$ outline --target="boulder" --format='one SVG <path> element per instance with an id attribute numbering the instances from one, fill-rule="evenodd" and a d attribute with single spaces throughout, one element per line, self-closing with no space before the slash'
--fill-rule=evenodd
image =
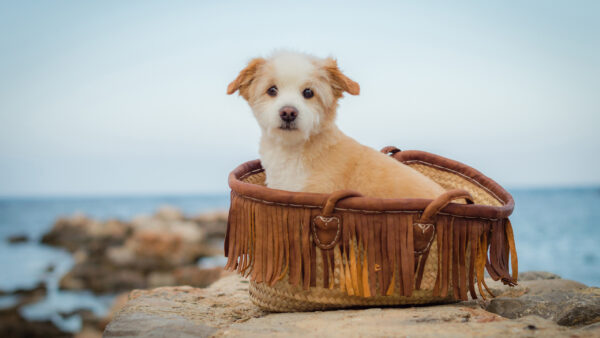
<path id="1" fill-rule="evenodd" d="M 226 233 L 227 224 L 228 218 L 228 211 L 215 211 L 201 214 L 191 218 L 195 222 L 203 229 L 204 229 L 208 238 L 224 238 Z"/>
<path id="2" fill-rule="evenodd" d="M 7 306 L 6 303 L 0 310 L 0 337 L 70 337 L 73 335 L 61 331 L 51 321 L 28 321 L 21 315 L 20 308 L 25 305 L 34 303 L 39 301 L 46 296 L 46 288 L 44 284 L 40 284 L 34 288 L 26 290 L 20 289 L 7 294 L 0 294 L 0 296 L 9 297 L 14 297 L 15 302 Z"/>
<path id="3" fill-rule="evenodd" d="M 556 322 L 560 325 L 571 326 L 587 325 L 600 321 L 600 288 L 593 288 L 581 287 L 580 283 L 573 282 L 565 285 L 564 283 L 553 286 L 554 283 L 545 283 L 541 286 L 537 286 L 533 287 L 524 294 L 518 297 L 511 295 L 503 295 L 491 300 L 486 310 L 508 318 L 514 319 L 529 315 L 536 315 Z M 563 281 L 561 280 L 549 280 L 544 282 Z"/>
<path id="4" fill-rule="evenodd" d="M 204 269 L 200 269 L 196 266 L 184 266 L 176 269 L 173 273 L 175 279 L 175 283 L 169 285 L 188 285 L 194 287 L 198 287 L 202 288 L 208 286 L 221 277 L 226 272 L 221 268 Z"/>
<path id="5" fill-rule="evenodd" d="M 254 337 L 274 336 L 289 337 L 324 336 L 331 337 L 382 336 L 528 336 L 561 337 L 565 336 L 594 337 L 600 335 L 600 328 L 598 324 L 576 327 L 563 326 L 560 322 L 562 317 L 543 316 L 525 313 L 514 318 L 508 318 L 486 310 L 492 302 L 472 301 L 446 305 L 393 308 L 378 308 L 299 313 L 267 313 L 252 304 L 248 295 L 248 281 L 230 273 L 204 290 L 187 286 L 158 288 L 149 290 L 134 290 L 129 295 L 129 300 L 107 326 L 104 333 L 105 337 L 169 336 L 174 337 L 235 336 Z M 556 287 L 559 293 L 569 289 L 573 292 L 590 293 L 590 299 L 594 297 L 595 292 L 574 282 Z M 511 298 L 516 300 L 527 294 L 528 290 L 534 290 L 533 297 L 548 293 L 540 291 L 554 286 L 536 287 L 533 283 L 522 287 L 523 295 Z M 586 310 L 570 311 L 575 319 Z M 582 325 L 589 320 L 576 319 Z M 588 310 L 589 303 L 579 302 Z M 549 297 L 548 302 L 556 298 Z"/>
<path id="6" fill-rule="evenodd" d="M 125 247 L 131 251 L 136 258 L 131 262 L 139 268 L 152 269 L 170 269 L 179 266 L 193 264 L 201 257 L 214 253 L 202 243 L 204 238 L 201 229 L 194 230 L 195 225 L 190 224 L 184 225 L 181 221 L 171 227 L 166 227 L 162 229 L 144 229 L 136 230 L 132 236 L 125 242 Z"/>
<path id="7" fill-rule="evenodd" d="M 216 282 L 208 289 L 193 288 L 189 286 L 163 287 L 150 290 L 134 290 L 129 295 L 129 301 L 116 315 L 106 328 L 104 333 L 105 337 L 139 336 L 156 337 L 162 336 L 183 337 L 196 337 L 208 336 L 216 333 L 219 328 L 228 326 L 237 321 L 246 321 L 251 318 L 263 316 L 266 314 L 252 304 L 248 297 L 248 283 L 233 274 Z"/>
<path id="8" fill-rule="evenodd" d="M 514 319 L 530 315 L 534 315 L 554 321 L 560 325 L 569 326 L 578 326 L 590 324 L 600 321 L 600 288 L 590 287 L 575 281 L 562 279 L 558 275 L 542 271 L 523 272 L 519 276 L 519 284 L 514 287 L 505 286 L 486 278 L 486 282 L 496 296 L 483 304 L 486 310 L 500 315 L 504 317 Z"/>
<path id="9" fill-rule="evenodd" d="M 148 287 L 146 277 L 141 271 L 130 269 L 115 269 L 110 266 L 96 264 L 94 261 L 86 261 L 85 263 L 75 265 L 72 270 L 63 276 L 59 283 L 61 289 L 78 290 L 84 290 L 88 289 L 96 293 L 101 294 L 111 292 L 119 292 L 128 291 L 137 288 L 143 288 Z"/>
<path id="10" fill-rule="evenodd" d="M 51 321 L 28 321 L 21 316 L 17 308 L 10 308 L 8 309 L 0 309 L 0 337 L 72 337 L 72 334 L 60 331 Z"/>
<path id="11" fill-rule="evenodd" d="M 77 214 L 67 218 L 59 218 L 54 224 L 51 230 L 41 238 L 41 243 L 49 245 L 62 247 L 71 252 L 82 250 L 97 252 L 102 252 L 106 247 L 111 246 L 120 245 L 124 242 L 131 230 L 131 224 L 116 220 L 110 220 L 105 222 L 101 222 L 87 217 L 83 215 Z"/>
<path id="12" fill-rule="evenodd" d="M 166 205 L 159 207 L 156 213 L 155 212 L 155 217 L 165 221 L 174 221 L 183 220 L 184 218 L 182 211 L 175 207 L 167 205 Z"/>
<path id="13" fill-rule="evenodd" d="M 70 272 L 63 277 L 60 283 L 61 288 L 81 290 L 90 289 L 97 293 L 109 293 L 127 291 L 136 288 L 144 288 L 180 284 L 179 281 L 196 286 L 206 286 L 219 277 L 220 273 L 199 271 L 195 266 L 200 258 L 215 255 L 222 255 L 222 242 L 215 247 L 213 238 L 208 239 L 206 226 L 217 227 L 225 227 L 222 214 L 212 214 L 205 216 L 199 216 L 198 220 L 185 217 L 181 211 L 173 207 L 163 206 L 152 216 L 139 216 L 128 222 L 116 220 L 100 221 L 81 215 L 58 219 L 50 231 L 41 240 L 45 244 L 63 247 L 73 253 L 75 264 Z M 211 233 L 218 231 L 211 227 Z"/>
<path id="14" fill-rule="evenodd" d="M 519 274 L 519 280 L 522 281 L 538 280 L 543 279 L 560 279 L 562 278 L 558 275 L 550 272 L 542 271 L 527 271 Z"/>

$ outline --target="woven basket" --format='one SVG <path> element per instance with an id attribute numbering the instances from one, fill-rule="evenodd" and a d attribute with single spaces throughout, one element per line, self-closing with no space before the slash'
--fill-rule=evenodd
<path id="1" fill-rule="evenodd" d="M 231 202 L 224 253 L 228 258 L 226 269 L 233 270 L 250 279 L 250 295 L 253 302 L 266 310 L 279 312 L 321 310 L 352 307 L 444 303 L 477 298 L 476 287 L 482 297 L 486 297 L 483 288 L 492 296 L 484 281 L 484 269 L 494 279 L 513 286 L 517 281 L 517 259 L 511 224 L 508 218 L 514 207 L 513 197 L 495 182 L 469 166 L 429 153 L 418 151 L 400 151 L 391 146 L 381 150 L 431 178 L 448 191 L 434 200 L 420 199 L 386 199 L 362 197 L 354 191 L 340 191 L 330 194 L 300 193 L 271 189 L 264 186 L 265 174 L 259 160 L 243 163 L 230 174 Z"/>

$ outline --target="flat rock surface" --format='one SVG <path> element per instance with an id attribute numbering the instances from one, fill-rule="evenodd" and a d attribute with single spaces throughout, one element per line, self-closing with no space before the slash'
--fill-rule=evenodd
<path id="1" fill-rule="evenodd" d="M 255 337 L 274 336 L 289 337 L 312 336 L 343 337 L 370 336 L 414 336 L 418 337 L 437 336 L 563 336 L 600 337 L 599 289 L 587 287 L 580 283 L 559 279 L 534 279 L 522 282 L 515 288 L 508 288 L 491 281 L 487 282 L 498 297 L 487 301 L 476 300 L 448 305 L 396 308 L 379 308 L 299 313 L 267 313 L 253 305 L 248 296 L 248 282 L 235 275 L 228 275 L 205 289 L 186 287 L 165 287 L 149 290 L 136 290 L 130 293 L 129 300 L 105 330 L 104 337 L 163 337 L 246 336 Z"/>

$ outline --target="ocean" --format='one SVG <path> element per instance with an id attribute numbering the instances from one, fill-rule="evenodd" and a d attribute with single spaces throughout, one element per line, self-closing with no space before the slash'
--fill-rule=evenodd
<path id="1" fill-rule="evenodd" d="M 21 307 L 21 315 L 30 320 L 50 320 L 65 331 L 76 332 L 81 329 L 81 318 L 74 312 L 84 308 L 100 316 L 107 312 L 115 295 L 95 295 L 88 291 L 67 291 L 58 289 L 58 281 L 74 264 L 70 254 L 64 250 L 43 245 L 39 243 L 42 236 L 49 231 L 57 217 L 82 213 L 93 218 L 104 219 L 116 218 L 126 220 L 141 214 L 152 214 L 161 205 L 170 205 L 180 208 L 186 215 L 194 215 L 206 211 L 228 208 L 229 195 L 133 197 L 43 198 L 0 198 L 0 277 L 0 291 L 7 293 L 20 289 L 30 289 L 42 282 L 46 284 L 47 296 L 39 302 Z M 514 228 L 520 271 L 543 270 L 558 274 L 567 279 L 573 279 L 591 286 L 600 286 L 600 255 L 597 249 L 600 242 L 600 219 L 596 213 L 600 210 L 600 187 L 565 189 L 514 189 L 510 191 L 515 199 L 516 207 L 511 219 Z M 0 296 L 0 309 L 12 306 L 18 301 L 17 295 Z M 7 238 L 14 235 L 26 235 L 30 240 L 24 243 L 9 244 Z"/>

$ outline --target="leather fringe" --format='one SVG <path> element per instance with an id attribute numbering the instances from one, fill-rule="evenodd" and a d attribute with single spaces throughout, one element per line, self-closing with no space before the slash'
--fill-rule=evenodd
<path id="1" fill-rule="evenodd" d="M 418 215 L 407 213 L 366 214 L 348 212 L 336 214 L 342 223 L 340 241 L 334 248 L 327 250 L 316 247 L 312 237 L 312 220 L 322 212 L 318 209 L 272 205 L 249 199 L 232 192 L 225 243 L 225 253 L 228 259 L 225 269 L 239 273 L 256 282 L 263 282 L 272 285 L 287 278 L 289 284 L 306 290 L 311 287 L 336 288 L 350 295 L 368 297 L 395 294 L 410 297 L 414 290 L 421 290 L 428 259 L 437 257 L 433 295 L 437 297 L 452 297 L 457 300 L 477 299 L 476 290 L 485 299 L 484 289 L 493 297 L 483 279 L 486 268 L 491 278 L 509 285 L 517 284 L 518 264 L 512 227 L 508 219 L 493 221 L 475 220 L 438 214 L 435 224 L 435 240 L 436 256 L 429 251 L 414 253 L 413 223 Z"/>
<path id="2" fill-rule="evenodd" d="M 489 258 L 486 262 L 486 269 L 494 281 L 500 280 L 506 285 L 513 286 L 517 284 L 518 268 L 518 262 L 514 240 L 514 236 L 511 224 L 508 219 L 503 219 L 492 223 L 491 236 L 489 240 Z M 510 275 L 508 261 L 510 255 L 512 274 Z"/>

